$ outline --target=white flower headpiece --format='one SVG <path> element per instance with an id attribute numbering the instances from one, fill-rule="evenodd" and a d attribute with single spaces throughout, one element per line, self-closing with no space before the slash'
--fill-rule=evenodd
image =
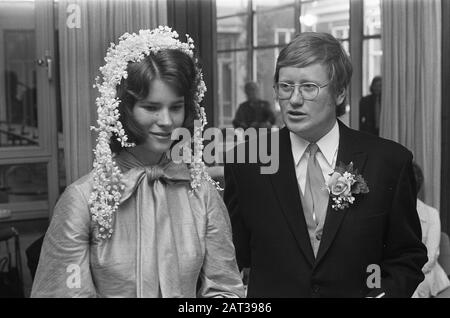
<path id="1" fill-rule="evenodd" d="M 180 50 L 194 59 L 194 47 L 193 40 L 186 33 L 187 43 L 181 42 L 177 33 L 170 28 L 161 26 L 153 30 L 140 30 L 138 35 L 126 33 L 120 37 L 117 45 L 112 43 L 105 58 L 106 64 L 100 68 L 103 79 L 101 85 L 97 76 L 95 86 L 101 94 L 96 100 L 98 118 L 97 123 L 99 127 L 90 127 L 99 133 L 96 146 L 94 152 L 95 156 L 93 165 L 94 175 L 94 187 L 89 201 L 92 218 L 99 226 L 98 237 L 105 239 L 111 237 L 113 213 L 117 211 L 124 186 L 121 184 L 122 173 L 114 161 L 112 152 L 109 145 L 113 134 L 123 147 L 132 147 L 136 144 L 127 142 L 128 138 L 119 119 L 120 114 L 118 108 L 120 101 L 116 95 L 116 88 L 122 80 L 127 78 L 127 67 L 129 62 L 140 62 L 147 56 L 154 54 L 161 50 L 170 49 Z M 199 126 L 194 126 L 194 153 L 190 164 L 191 178 L 191 188 L 195 191 L 204 179 L 218 186 L 206 172 L 206 167 L 202 159 L 203 153 L 203 143 L 202 132 L 207 123 L 205 110 L 200 105 L 206 89 L 201 70 L 197 65 L 198 61 L 195 59 L 198 86 L 195 93 L 194 100 L 197 120 L 201 121 Z"/>

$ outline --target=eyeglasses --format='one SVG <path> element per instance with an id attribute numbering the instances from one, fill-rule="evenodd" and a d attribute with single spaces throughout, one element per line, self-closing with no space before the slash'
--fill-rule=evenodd
<path id="1" fill-rule="evenodd" d="M 317 83 L 310 82 L 299 84 L 292 84 L 284 82 L 278 82 L 275 86 L 278 98 L 282 100 L 289 99 L 291 98 L 296 86 L 298 86 L 301 95 L 304 100 L 313 100 L 317 97 L 320 92 L 320 89 L 327 86 L 331 82 L 328 82 L 320 87 Z"/>

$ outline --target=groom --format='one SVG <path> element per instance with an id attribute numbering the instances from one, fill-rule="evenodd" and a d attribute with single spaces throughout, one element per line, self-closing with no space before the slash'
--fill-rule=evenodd
<path id="1" fill-rule="evenodd" d="M 277 61 L 274 79 L 275 95 L 279 103 L 286 127 L 273 134 L 279 134 L 280 165 L 277 174 L 260 174 L 259 164 L 225 164 L 225 191 L 224 198 L 230 213 L 237 257 L 240 268 L 250 268 L 248 297 L 410 297 L 424 277 L 421 270 L 427 259 L 426 249 L 421 242 L 421 230 L 416 208 L 416 197 L 411 152 L 396 143 L 350 129 L 336 119 L 335 108 L 345 102 L 352 71 L 350 60 L 339 42 L 327 33 L 302 33 L 281 51 Z M 361 176 L 350 189 L 348 179 L 329 176 L 339 167 L 352 174 Z M 349 195 L 349 191 L 358 187 L 362 193 Z M 329 195 L 327 184 L 334 190 Z M 348 166 L 352 162 L 353 170 Z"/>

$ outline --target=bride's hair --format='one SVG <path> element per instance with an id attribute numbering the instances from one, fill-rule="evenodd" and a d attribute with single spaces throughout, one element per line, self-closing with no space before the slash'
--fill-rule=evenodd
<path id="1" fill-rule="evenodd" d="M 183 52 L 179 50 L 171 49 L 166 49 L 150 55 L 146 57 L 140 62 L 129 63 L 127 69 L 128 77 L 121 82 L 117 87 L 117 97 L 121 100 L 118 108 L 120 115 L 120 120 L 128 137 L 128 141 L 139 144 L 145 141 L 147 134 L 136 121 L 133 116 L 133 109 L 137 101 L 145 99 L 149 94 L 150 85 L 153 79 L 157 79 L 161 80 L 172 88 L 180 96 L 184 96 L 185 102 L 185 119 L 182 127 L 188 128 L 192 133 L 194 124 L 195 110 L 195 106 L 194 99 L 199 80 L 193 59 Z M 116 140 L 116 136 L 112 135 L 110 145 L 112 153 L 119 153 L 122 149 L 121 143 Z"/>

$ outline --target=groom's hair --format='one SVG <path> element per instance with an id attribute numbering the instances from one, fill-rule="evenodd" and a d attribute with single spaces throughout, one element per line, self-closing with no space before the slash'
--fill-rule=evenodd
<path id="1" fill-rule="evenodd" d="M 353 70 L 350 59 L 340 42 L 330 34 L 326 33 L 310 32 L 305 32 L 297 35 L 286 47 L 281 50 L 277 60 L 274 78 L 274 82 L 277 83 L 279 79 L 279 72 L 282 67 L 291 67 L 302 68 L 317 63 L 323 64 L 327 67 L 329 80 L 331 81 L 331 87 L 335 93 L 340 93 L 347 88 L 350 82 Z M 339 106 L 347 104 L 347 96 L 343 101 Z"/>
<path id="2" fill-rule="evenodd" d="M 180 50 L 172 49 L 158 51 L 156 54 L 152 53 L 146 57 L 140 62 L 129 63 L 127 67 L 127 78 L 122 80 L 117 87 L 117 96 L 120 101 L 119 108 L 120 120 L 128 137 L 128 141 L 133 143 L 140 144 L 146 140 L 148 133 L 138 124 L 133 115 L 133 109 L 138 101 L 145 99 L 150 94 L 150 84 L 155 79 L 161 80 L 175 91 L 180 96 L 184 96 L 185 104 L 185 116 L 183 127 L 188 128 L 192 134 L 194 125 L 194 119 L 196 115 L 195 104 L 195 95 L 200 79 L 197 72 L 193 58 Z M 110 146 L 112 153 L 119 153 L 122 148 L 120 142 L 117 141 L 117 137 L 113 135 L 111 138 Z"/>

